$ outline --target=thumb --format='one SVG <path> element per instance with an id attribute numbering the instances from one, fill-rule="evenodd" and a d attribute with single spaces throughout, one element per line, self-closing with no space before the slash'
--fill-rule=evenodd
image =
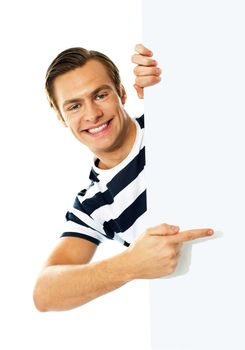
<path id="1" fill-rule="evenodd" d="M 144 92 L 143 88 L 136 84 L 134 84 L 134 87 L 136 90 L 139 98 L 142 99 L 144 98 Z"/>
<path id="2" fill-rule="evenodd" d="M 178 226 L 166 224 L 167 223 L 164 223 L 159 225 L 148 229 L 149 236 L 150 235 L 155 235 L 162 236 L 173 235 L 179 232 L 180 228 Z"/>

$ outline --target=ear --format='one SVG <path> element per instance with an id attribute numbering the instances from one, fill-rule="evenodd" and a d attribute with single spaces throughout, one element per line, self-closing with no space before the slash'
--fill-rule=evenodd
<path id="1" fill-rule="evenodd" d="M 121 94 L 120 97 L 123 105 L 126 103 L 127 97 L 126 91 L 123 85 L 121 83 L 120 90 Z"/>
<path id="2" fill-rule="evenodd" d="M 59 121 L 62 123 L 64 127 L 68 127 L 64 119 L 60 113 L 60 112 L 56 110 L 56 115 Z"/>

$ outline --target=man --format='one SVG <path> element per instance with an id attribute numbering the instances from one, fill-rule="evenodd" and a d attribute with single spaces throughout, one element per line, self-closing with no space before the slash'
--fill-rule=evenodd
<path id="1" fill-rule="evenodd" d="M 164 224 L 141 231 L 142 218 L 146 210 L 146 195 L 144 179 L 144 153 L 143 132 L 144 126 L 143 117 L 133 120 L 127 113 L 124 107 L 126 100 L 126 91 L 121 83 L 118 70 L 108 57 L 100 53 L 79 48 L 73 48 L 65 51 L 58 55 L 48 69 L 46 80 L 46 88 L 51 105 L 55 110 L 60 121 L 67 127 L 80 142 L 88 146 L 95 156 L 95 161 L 90 174 L 90 186 L 79 192 L 75 200 L 73 208 L 66 215 L 67 221 L 60 241 L 47 260 L 38 278 L 34 291 L 34 302 L 39 311 L 60 310 L 67 310 L 81 305 L 95 298 L 115 289 L 136 278 L 156 278 L 167 275 L 173 272 L 177 264 L 181 246 L 184 241 L 210 235 L 214 232 L 209 229 L 201 229 L 179 232 L 179 227 Z M 131 59 L 138 65 L 135 69 L 136 78 L 135 87 L 139 97 L 143 99 L 143 89 L 160 81 L 160 70 L 157 66 L 157 62 L 152 59 L 152 53 L 142 45 L 136 45 L 136 53 Z M 122 253 L 99 262 L 90 263 L 98 245 L 106 239 L 117 240 L 128 248 Z"/>

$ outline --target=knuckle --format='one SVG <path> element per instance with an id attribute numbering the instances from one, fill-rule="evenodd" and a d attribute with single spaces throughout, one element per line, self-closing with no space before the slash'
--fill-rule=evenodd
<path id="1" fill-rule="evenodd" d="M 136 61 L 136 57 L 139 55 L 135 54 L 131 56 L 131 61 L 134 63 L 138 63 Z"/>
<path id="2" fill-rule="evenodd" d="M 160 72 L 159 68 L 156 67 L 154 70 L 155 75 L 159 75 L 161 71 Z"/>
<path id="3" fill-rule="evenodd" d="M 172 226 L 166 223 L 162 223 L 164 224 L 161 224 L 161 228 L 165 233 L 172 234 L 172 230 L 173 232 L 172 227 Z"/>
<path id="4" fill-rule="evenodd" d="M 136 66 L 133 71 L 135 75 L 138 75 L 139 73 L 139 66 Z"/>
<path id="5" fill-rule="evenodd" d="M 144 88 L 146 85 L 147 87 L 145 78 L 137 75 L 135 79 L 136 86 L 137 84 L 139 88 Z"/>
<path id="6" fill-rule="evenodd" d="M 154 228 L 153 227 L 149 227 L 148 229 L 147 227 L 146 233 L 148 234 L 152 234 L 154 232 Z"/>
<path id="7" fill-rule="evenodd" d="M 147 58 L 146 60 L 146 64 L 149 66 L 153 66 L 154 64 L 154 60 L 150 59 L 152 58 Z"/>
<path id="8" fill-rule="evenodd" d="M 157 82 L 157 77 L 155 76 L 151 76 L 150 81 L 150 83 L 154 83 Z"/>
<path id="9" fill-rule="evenodd" d="M 135 80 L 135 81 L 139 86 L 141 83 L 141 78 L 140 78 L 137 76 Z"/>
<path id="10" fill-rule="evenodd" d="M 177 255 L 178 254 L 174 251 L 170 253 L 170 260 L 174 262 L 175 260 L 176 262 Z"/>
<path id="11" fill-rule="evenodd" d="M 137 52 L 141 50 L 143 45 L 141 44 L 136 44 L 135 47 L 135 51 L 137 51 Z"/>
<path id="12" fill-rule="evenodd" d="M 164 234 L 168 233 L 169 229 L 167 224 L 165 223 L 161 223 L 163 224 L 159 224 L 156 228 L 159 233 Z"/>
<path id="13" fill-rule="evenodd" d="M 173 249 L 169 248 L 168 253 L 167 251 L 167 255 L 170 260 L 174 260 L 176 257 L 176 251 Z"/>

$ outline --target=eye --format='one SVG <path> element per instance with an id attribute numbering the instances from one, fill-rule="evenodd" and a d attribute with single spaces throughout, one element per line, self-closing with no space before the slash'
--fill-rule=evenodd
<path id="1" fill-rule="evenodd" d="M 78 104 L 74 104 L 68 108 L 68 111 L 73 111 L 78 110 L 81 106 L 81 104 L 77 103 Z"/>
<path id="2" fill-rule="evenodd" d="M 105 97 L 109 94 L 105 92 L 101 93 L 100 93 L 95 96 L 95 99 L 99 101 L 105 99 Z"/>

